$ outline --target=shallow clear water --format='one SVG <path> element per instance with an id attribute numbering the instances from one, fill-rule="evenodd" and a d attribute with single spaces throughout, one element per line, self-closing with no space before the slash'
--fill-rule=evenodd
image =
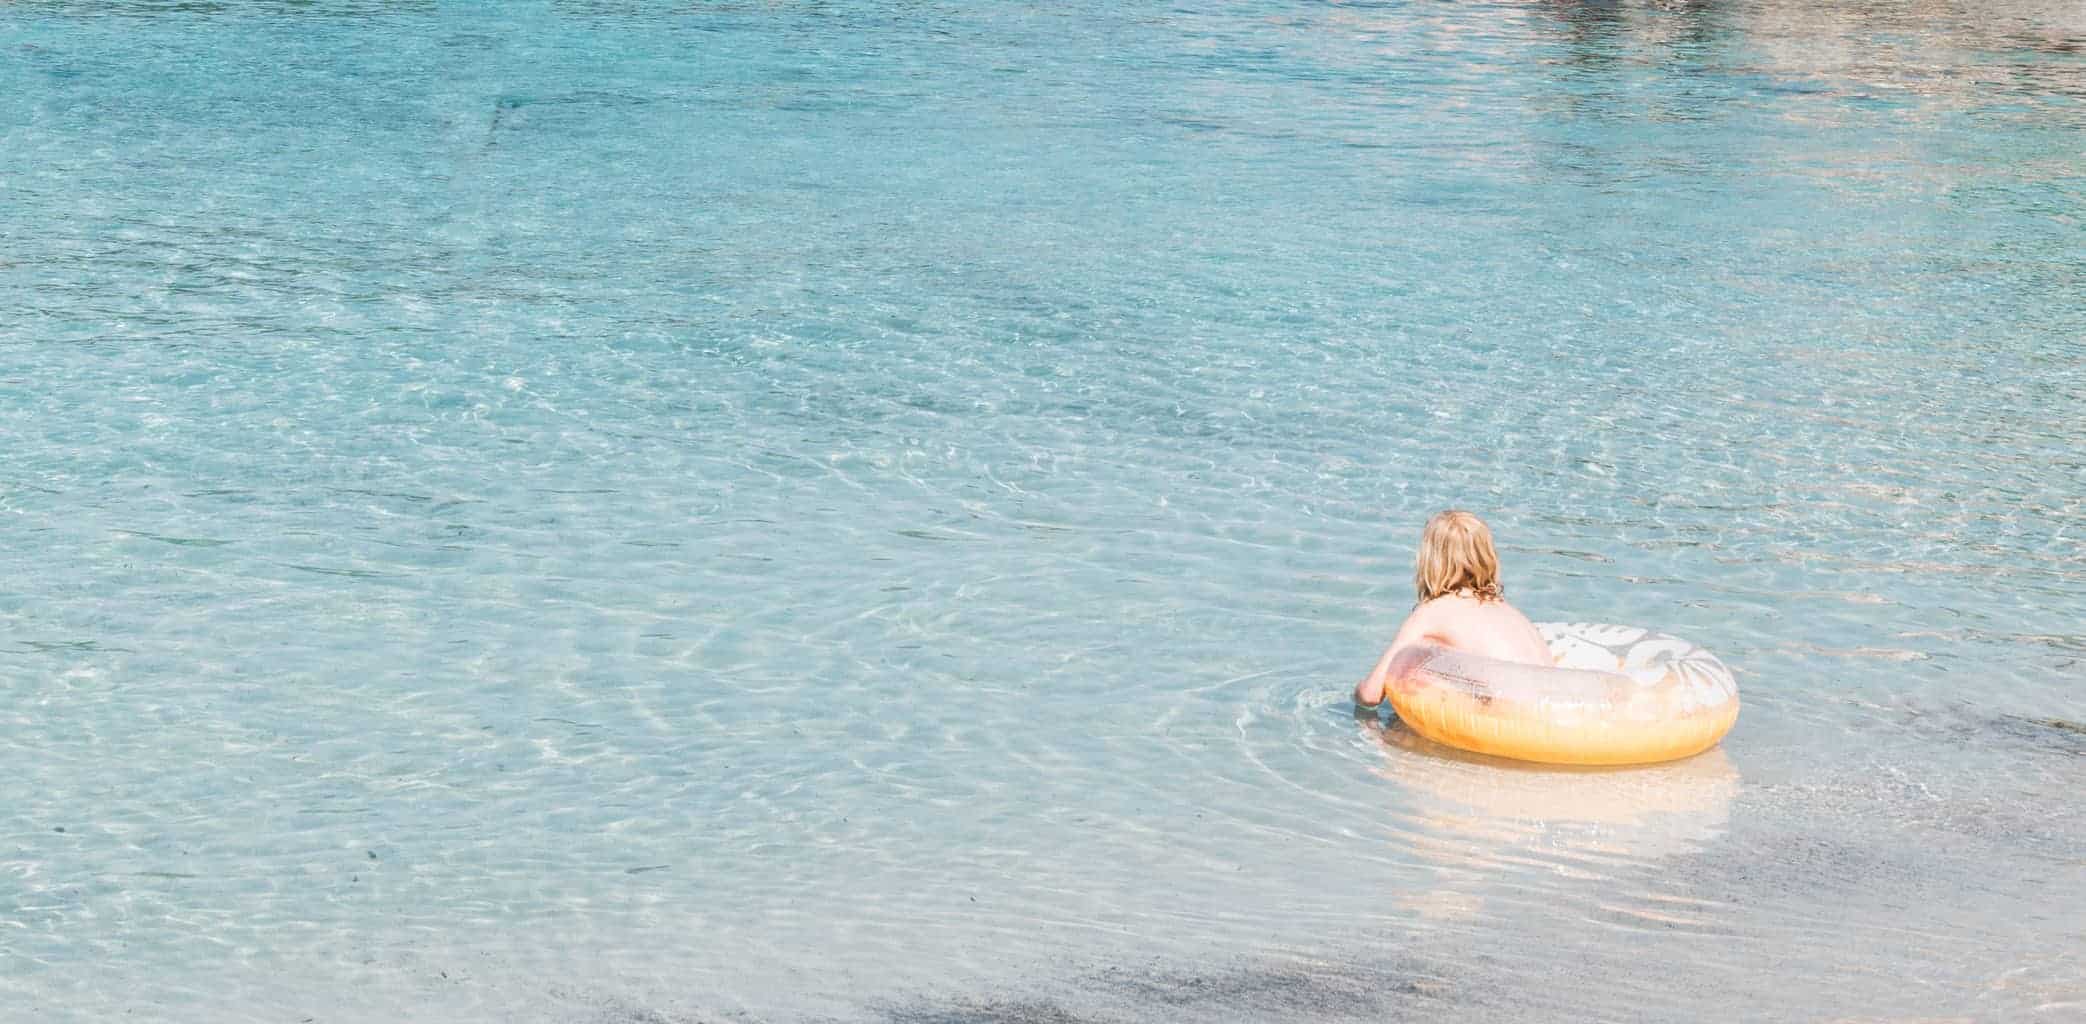
<path id="1" fill-rule="evenodd" d="M 2086 1007 L 2086 74 L 2086 17 L 2076 3 L 1755 3 L 1238 4 L 1219 14 L 1133 5 L 10 3 L 0 17 L 0 1006 L 40 1020 L 1428 1020 L 2079 1019 Z M 1503 542 L 1510 595 L 1534 616 L 1650 625 L 1709 645 L 1739 671 L 1747 710 L 1722 749 L 1678 766 L 1550 773 L 1450 757 L 1353 713 L 1346 696 L 1407 608 L 1409 554 L 1424 516 L 1452 503 L 1486 513 Z"/>

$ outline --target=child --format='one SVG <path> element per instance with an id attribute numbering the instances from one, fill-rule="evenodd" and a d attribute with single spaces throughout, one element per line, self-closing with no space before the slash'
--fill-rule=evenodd
<path id="1" fill-rule="evenodd" d="M 1439 645 L 1507 661 L 1545 665 L 1554 663 L 1550 649 L 1528 618 L 1505 601 L 1499 579 L 1498 557 L 1487 526 L 1475 514 L 1451 509 L 1437 514 L 1425 525 L 1416 563 L 1415 580 L 1418 602 L 1371 673 L 1356 686 L 1355 699 L 1360 705 L 1373 706 L 1381 702 L 1394 657 L 1409 645 Z"/>

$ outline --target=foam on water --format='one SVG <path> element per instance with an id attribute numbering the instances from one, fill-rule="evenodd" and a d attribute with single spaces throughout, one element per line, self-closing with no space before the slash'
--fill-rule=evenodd
<path id="1" fill-rule="evenodd" d="M 1117 6 L 26 3 L 0 8 L 0 977 L 0 1005 L 46 1020 L 1207 1020 L 2068 1019 L 2086 1008 L 2086 697 L 2086 246 L 2086 26 L 2075 3 L 1470 4 L 1451 7 L 1251 3 L 1216 14 Z M 1455 503 L 1493 520 L 1515 600 L 1537 618 L 1635 623 L 1702 642 L 1738 671 L 1747 710 L 1724 747 L 1688 763 L 1624 772 L 1549 772 L 1450 755 L 1349 709 L 1346 693 L 1407 607 L 1409 553 L 1425 515 Z"/>

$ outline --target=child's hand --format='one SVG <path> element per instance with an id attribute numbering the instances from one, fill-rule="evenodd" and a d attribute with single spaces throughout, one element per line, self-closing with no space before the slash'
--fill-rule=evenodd
<path id="1" fill-rule="evenodd" d="M 1369 708 L 1374 708 L 1382 702 L 1384 695 L 1384 680 L 1382 671 L 1373 671 L 1355 686 L 1354 700 L 1358 705 Z"/>

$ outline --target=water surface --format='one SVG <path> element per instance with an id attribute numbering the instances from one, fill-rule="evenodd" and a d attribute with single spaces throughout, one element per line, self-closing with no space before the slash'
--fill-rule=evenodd
<path id="1" fill-rule="evenodd" d="M 0 1001 L 34 1019 L 214 1021 L 2067 1020 L 2086 1012 L 2086 456 L 2086 20 L 2075 3 L 1237 4 L 1215 13 L 1134 5 L 28 3 L 0 9 Z M 1351 709 L 1346 695 L 1409 606 L 1409 555 L 1425 516 L 1451 504 L 1485 513 L 1503 542 L 1509 595 L 1536 617 L 1649 625 L 1703 642 L 1739 671 L 1747 711 L 1723 748 L 1683 764 L 1625 772 L 1540 772 L 1447 755 Z"/>

